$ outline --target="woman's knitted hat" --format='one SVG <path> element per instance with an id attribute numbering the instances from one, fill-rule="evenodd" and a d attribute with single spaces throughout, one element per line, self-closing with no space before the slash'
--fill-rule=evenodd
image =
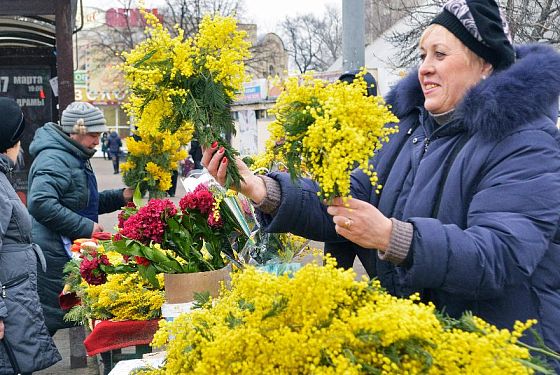
<path id="1" fill-rule="evenodd" d="M 78 134 L 93 133 L 101 133 L 108 130 L 104 116 L 100 109 L 86 102 L 74 102 L 69 104 L 62 114 L 61 120 L 62 130 L 68 134 L 74 133 Z"/>
<path id="2" fill-rule="evenodd" d="M 20 139 L 25 127 L 25 120 L 21 108 L 13 99 L 5 97 L 0 97 L 0 152 L 4 152 L 14 146 Z"/>
<path id="3" fill-rule="evenodd" d="M 473 52 L 491 64 L 495 70 L 505 69 L 515 62 L 515 54 L 511 39 L 507 22 L 497 3 L 493 0 L 450 0 L 445 4 L 441 13 L 437 15 L 431 23 L 441 25 L 452 33 Z"/>

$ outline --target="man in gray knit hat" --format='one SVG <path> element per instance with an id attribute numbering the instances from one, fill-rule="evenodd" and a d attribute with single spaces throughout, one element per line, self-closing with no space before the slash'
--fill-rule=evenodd
<path id="1" fill-rule="evenodd" d="M 73 102 L 62 113 L 61 124 L 48 123 L 36 131 L 35 136 L 30 146 L 30 152 L 34 159 L 29 175 L 28 200 L 28 209 L 33 218 L 32 234 L 34 241 L 40 245 L 43 250 L 47 264 L 47 272 L 38 269 L 38 288 L 47 326 L 52 335 L 59 329 L 73 326 L 63 320 L 64 311 L 59 308 L 58 297 L 63 288 L 63 267 L 70 258 L 69 246 L 76 238 L 89 238 L 96 232 L 104 231 L 98 220 L 98 215 L 119 209 L 132 199 L 133 189 L 129 188 L 109 190 L 98 192 L 97 182 L 89 160 L 95 154 L 101 133 L 107 130 L 105 119 L 100 109 L 88 103 L 82 102 Z"/>
<path id="2" fill-rule="evenodd" d="M 102 111 L 98 108 L 86 102 L 73 102 L 63 111 L 61 120 L 62 130 L 66 133 L 70 134 L 75 133 L 101 133 L 108 130 L 106 126 L 106 122 Z"/>

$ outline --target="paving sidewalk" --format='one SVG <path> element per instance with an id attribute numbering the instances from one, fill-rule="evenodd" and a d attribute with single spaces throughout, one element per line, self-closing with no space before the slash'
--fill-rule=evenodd
<path id="1" fill-rule="evenodd" d="M 100 373 L 97 357 L 87 357 L 87 367 L 83 368 L 78 368 L 72 369 L 70 365 L 70 348 L 69 329 L 63 329 L 65 330 L 60 330 L 55 334 L 54 339 L 56 345 L 62 357 L 62 361 L 61 361 L 47 369 L 35 373 L 33 374 L 46 375 L 99 375 Z"/>

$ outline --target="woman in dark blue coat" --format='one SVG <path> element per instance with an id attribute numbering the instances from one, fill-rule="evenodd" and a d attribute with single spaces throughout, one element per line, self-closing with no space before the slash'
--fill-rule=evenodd
<path id="1" fill-rule="evenodd" d="M 272 232 L 288 231 L 313 239 L 334 243 L 340 248 L 356 247 L 365 252 L 377 251 L 372 272 L 391 293 L 402 296 L 419 291 L 423 298 L 456 318 L 467 310 L 500 327 L 511 328 L 516 320 L 538 319 L 537 329 L 547 345 L 560 352 L 560 138 L 556 125 L 560 90 L 560 55 L 548 46 L 540 44 L 514 48 L 508 38 L 507 26 L 494 0 L 451 0 L 422 35 L 418 46 L 422 60 L 417 70 L 404 79 L 388 94 L 387 101 L 400 120 L 399 130 L 373 159 L 383 187 L 381 194 L 376 194 L 367 177 L 360 170 L 352 173 L 352 198 L 346 208 L 338 201 L 326 208 L 316 195 L 316 184 L 306 179 L 294 186 L 287 174 L 277 173 L 264 177 L 253 176 L 243 164 L 239 163 L 245 181 L 240 190 L 258 204 L 265 229 Z M 202 162 L 219 181 L 224 181 L 226 163 L 221 163 L 223 152 L 208 148 Z"/>

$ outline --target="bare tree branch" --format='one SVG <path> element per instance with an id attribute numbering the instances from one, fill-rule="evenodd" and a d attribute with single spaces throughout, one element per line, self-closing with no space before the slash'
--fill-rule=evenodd
<path id="1" fill-rule="evenodd" d="M 511 35 L 515 44 L 519 44 L 535 42 L 545 42 L 556 46 L 560 45 L 560 0 L 508 0 L 501 5 L 505 5 L 505 13 L 509 23 Z M 399 67 L 409 67 L 417 62 L 417 43 L 422 32 L 440 9 L 445 2 L 444 0 L 429 0 L 425 2 L 401 0 L 380 0 L 381 3 L 397 12 L 405 18 L 408 27 L 404 30 L 397 30 L 386 37 L 387 40 L 397 47 L 397 58 Z"/>
<path id="2" fill-rule="evenodd" d="M 165 22 L 171 32 L 176 24 L 184 30 L 187 37 L 194 34 L 198 31 L 198 26 L 202 18 L 206 14 L 214 15 L 231 16 L 238 18 L 244 13 L 244 4 L 242 0 L 165 0 L 166 8 L 166 17 Z"/>
<path id="3" fill-rule="evenodd" d="M 123 62 L 122 52 L 131 50 L 140 42 L 146 38 L 144 31 L 146 24 L 143 17 L 139 17 L 137 0 L 117 0 L 113 9 L 118 12 L 118 22 L 111 24 L 107 23 L 92 29 L 84 30 L 88 44 L 85 50 L 86 56 L 80 60 L 86 61 L 87 66 L 83 67 L 93 71 L 98 71 L 105 75 L 111 75 L 107 79 L 115 86 L 119 86 L 121 81 L 119 72 L 106 68 Z M 226 16 L 237 16 L 243 12 L 243 0 L 166 0 L 166 7 L 157 11 L 162 16 L 163 22 L 173 36 L 177 34 L 174 25 L 178 25 L 185 30 L 185 37 L 189 37 L 198 31 L 198 25 L 204 14 L 218 14 Z"/>
<path id="4" fill-rule="evenodd" d="M 287 17 L 281 24 L 281 29 L 287 43 L 287 49 L 292 61 L 301 73 L 311 70 L 320 71 L 326 70 L 336 59 L 340 54 L 342 43 L 342 23 L 340 11 L 332 6 L 326 6 L 323 16 L 319 17 L 309 14 Z"/>

